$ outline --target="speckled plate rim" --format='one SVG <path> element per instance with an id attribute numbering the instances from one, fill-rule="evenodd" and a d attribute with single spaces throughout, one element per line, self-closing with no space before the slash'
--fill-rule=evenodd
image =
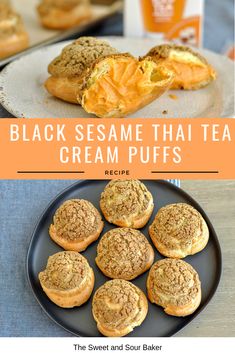
<path id="1" fill-rule="evenodd" d="M 156 180 L 157 183 L 161 183 L 162 185 L 172 189 L 175 191 L 180 193 L 196 206 L 197 209 L 201 214 L 206 221 L 209 228 L 214 239 L 217 248 L 218 268 L 213 288 L 210 294 L 202 305 L 191 315 L 187 322 L 182 324 L 178 325 L 177 330 L 172 330 L 170 335 L 164 337 L 169 337 L 173 336 L 180 331 L 194 320 L 207 306 L 214 296 L 216 292 L 220 282 L 222 274 L 222 253 L 219 241 L 217 235 L 213 226 L 210 220 L 205 212 L 195 199 L 193 199 L 190 195 L 180 188 L 167 181 L 163 180 Z M 75 190 L 84 184 L 91 182 L 99 182 L 99 180 L 81 180 L 64 189 L 56 195 L 44 210 L 39 218 L 33 231 L 31 239 L 29 245 L 26 258 L 25 270 L 28 283 L 33 293 L 36 300 L 45 314 L 56 324 L 63 329 L 68 332 L 72 335 L 79 337 L 86 337 L 80 335 L 65 327 L 62 322 L 48 312 L 46 308 L 41 302 L 38 295 L 37 291 L 35 291 L 31 281 L 30 274 L 30 258 L 34 240 L 37 230 L 47 213 L 49 209 L 51 209 L 63 195 L 67 193 Z"/>

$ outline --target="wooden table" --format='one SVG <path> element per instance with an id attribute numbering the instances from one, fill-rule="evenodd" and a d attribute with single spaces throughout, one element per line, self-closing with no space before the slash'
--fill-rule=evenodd
<path id="1" fill-rule="evenodd" d="M 219 238 L 223 257 L 223 273 L 219 287 L 214 297 L 207 307 L 192 323 L 176 335 L 177 337 L 206 336 L 210 337 L 217 336 L 235 336 L 235 181 L 182 181 L 181 187 L 198 201 L 210 218 Z"/>

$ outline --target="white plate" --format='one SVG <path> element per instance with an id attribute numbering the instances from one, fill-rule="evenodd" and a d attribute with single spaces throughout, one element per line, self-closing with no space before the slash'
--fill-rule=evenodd
<path id="1" fill-rule="evenodd" d="M 0 103 L 11 113 L 16 117 L 33 118 L 55 118 L 64 117 L 68 118 L 89 117 L 95 117 L 88 114 L 79 106 L 63 102 L 49 95 L 42 85 L 48 76 L 47 69 L 48 65 L 52 59 L 60 53 L 62 48 L 70 42 L 62 42 L 38 50 L 20 58 L 7 66 L 0 75 Z M 170 92 L 168 92 L 148 106 L 135 113 L 130 117 L 147 117 L 151 118 L 158 117 L 234 117 L 234 65 L 232 61 L 227 58 L 205 50 L 200 51 L 215 68 L 218 74 L 218 79 L 207 87 L 197 91 L 177 91 L 171 92 L 179 98 L 175 100 L 169 97 Z M 117 37 L 107 38 L 111 44 L 123 53 L 128 51 L 137 56 L 146 54 L 148 50 L 156 44 L 156 41 L 152 39 L 133 39 Z"/>

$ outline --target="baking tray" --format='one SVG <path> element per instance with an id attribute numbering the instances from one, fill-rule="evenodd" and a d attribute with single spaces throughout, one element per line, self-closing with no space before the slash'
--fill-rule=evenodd
<path id="1" fill-rule="evenodd" d="M 96 324 L 92 316 L 91 308 L 92 296 L 89 301 L 79 308 L 67 309 L 62 309 L 51 302 L 44 293 L 38 280 L 38 273 L 44 269 L 46 265 L 48 257 L 53 254 L 63 250 L 51 240 L 48 234 L 48 229 L 56 210 L 66 199 L 79 198 L 89 199 L 99 210 L 99 201 L 100 195 L 108 181 L 80 181 L 65 190 L 54 199 L 43 213 L 34 231 L 28 251 L 26 268 L 28 279 L 34 294 L 38 302 L 47 315 L 56 323 L 72 334 L 79 336 L 101 336 L 96 327 Z M 209 242 L 206 248 L 201 252 L 193 256 L 188 256 L 185 260 L 189 263 L 198 271 L 202 285 L 202 301 L 200 306 L 196 312 L 190 316 L 184 318 L 180 318 L 169 316 L 164 313 L 163 309 L 149 302 L 149 311 L 147 317 L 141 326 L 136 328 L 128 336 L 139 337 L 161 337 L 172 336 L 189 323 L 203 310 L 212 298 L 216 290 L 220 280 L 222 265 L 221 251 L 218 239 L 214 229 L 209 219 L 203 210 L 197 202 L 181 189 L 166 181 L 143 181 L 152 194 L 154 199 L 155 208 L 152 216 L 147 225 L 142 230 L 149 240 L 148 229 L 149 224 L 151 224 L 158 209 L 165 205 L 172 203 L 184 202 L 189 204 L 196 208 L 202 215 L 206 221 L 209 228 L 210 236 Z M 83 254 L 88 260 L 94 270 L 96 279 L 94 291 L 104 283 L 108 279 L 101 272 L 95 264 L 96 249 L 98 241 L 89 246 Z M 139 286 L 146 294 L 146 282 L 148 271 L 131 282 Z M 110 229 L 116 227 L 105 222 L 105 226 L 102 235 Z M 162 258 L 155 248 L 155 261 Z"/>
<path id="2" fill-rule="evenodd" d="M 112 5 L 92 4 L 92 18 L 84 21 L 79 25 L 67 30 L 57 31 L 59 30 L 48 30 L 41 26 L 36 9 L 36 7 L 40 0 L 13 0 L 12 3 L 17 12 L 22 16 L 26 29 L 29 34 L 30 38 L 30 46 L 29 48 L 14 55 L 8 57 L 4 59 L 0 60 L 0 68 L 4 66 L 10 62 L 20 57 L 25 54 L 33 51 L 38 48 L 73 37 L 77 35 L 78 37 L 86 31 L 91 29 L 114 15 L 118 12 L 122 10 L 123 6 L 123 2 L 119 0 L 114 1 Z"/>

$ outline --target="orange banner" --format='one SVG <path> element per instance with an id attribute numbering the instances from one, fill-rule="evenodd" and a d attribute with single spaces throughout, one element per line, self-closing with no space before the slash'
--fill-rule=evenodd
<path id="1" fill-rule="evenodd" d="M 234 161 L 235 143 L 235 119 L 112 119 L 108 120 L 97 119 L 4 119 L 0 121 L 0 145 L 1 151 L 0 160 L 1 166 L 0 179 L 102 179 L 123 178 L 160 179 L 164 178 L 197 179 L 235 179 L 235 165 Z"/>

